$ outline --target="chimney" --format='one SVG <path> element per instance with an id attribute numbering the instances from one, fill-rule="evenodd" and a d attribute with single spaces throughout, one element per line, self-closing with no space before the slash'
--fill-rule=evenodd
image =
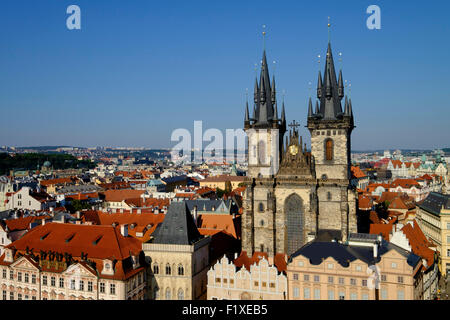
<path id="1" fill-rule="evenodd" d="M 128 224 L 123 224 L 125 225 L 121 225 L 121 232 L 122 236 L 127 237 L 128 235 Z"/>
<path id="2" fill-rule="evenodd" d="M 378 257 L 378 245 L 379 244 L 375 243 L 373 245 L 373 257 L 376 258 Z"/>

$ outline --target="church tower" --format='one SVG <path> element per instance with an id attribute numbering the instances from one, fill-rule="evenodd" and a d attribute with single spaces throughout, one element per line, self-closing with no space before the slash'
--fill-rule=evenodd
<path id="1" fill-rule="evenodd" d="M 244 214 L 242 220 L 242 248 L 250 254 L 256 251 L 261 251 L 273 253 L 275 249 L 274 241 L 275 223 L 274 200 L 274 176 L 278 171 L 281 158 L 281 148 L 286 127 L 286 122 L 284 116 L 284 103 L 281 120 L 278 116 L 278 110 L 276 96 L 275 77 L 270 84 L 270 79 L 265 50 L 263 50 L 259 83 L 255 78 L 253 116 L 249 118 L 248 102 L 245 112 L 244 128 L 248 138 L 248 158 L 247 187 L 244 199 Z"/>
<path id="2" fill-rule="evenodd" d="M 350 186 L 351 172 L 351 134 L 354 127 L 354 122 L 351 101 L 345 96 L 344 112 L 340 101 L 344 98 L 344 91 L 343 78 L 341 69 L 337 80 L 334 64 L 330 42 L 329 41 L 326 56 L 326 60 L 323 78 L 320 72 L 318 76 L 316 109 L 314 113 L 311 100 L 308 109 L 307 127 L 311 135 L 311 153 L 315 160 L 315 169 L 318 182 L 319 215 L 318 222 L 318 229 L 335 230 L 341 232 L 341 236 L 345 240 L 350 232 L 356 232 L 356 206 L 355 202 L 356 194 Z"/>

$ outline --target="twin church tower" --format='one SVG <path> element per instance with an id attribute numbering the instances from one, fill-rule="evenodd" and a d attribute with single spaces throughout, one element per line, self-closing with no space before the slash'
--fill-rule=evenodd
<path id="1" fill-rule="evenodd" d="M 262 58 L 260 80 L 255 79 L 253 112 L 250 118 L 248 103 L 245 112 L 244 128 L 248 137 L 248 171 L 245 183 L 247 187 L 243 203 L 242 228 L 242 250 L 250 254 L 257 252 L 266 252 L 271 256 L 280 253 L 292 254 L 309 241 L 318 238 L 346 240 L 350 233 L 356 232 L 356 194 L 350 183 L 351 175 L 351 134 L 354 124 L 351 100 L 345 96 L 344 111 L 341 103 L 344 97 L 344 87 L 341 69 L 336 75 L 330 42 L 328 44 L 325 67 L 323 77 L 319 70 L 317 89 L 317 100 L 314 108 L 310 97 L 308 107 L 307 127 L 311 135 L 311 151 L 308 152 L 297 129 L 299 125 L 295 121 L 291 124 L 286 138 L 286 120 L 284 101 L 279 118 L 276 95 L 275 78 L 270 79 L 265 50 Z"/>

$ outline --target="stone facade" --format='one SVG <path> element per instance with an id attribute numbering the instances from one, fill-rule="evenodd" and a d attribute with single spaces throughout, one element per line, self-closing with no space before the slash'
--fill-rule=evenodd
<path id="1" fill-rule="evenodd" d="M 143 250 L 148 262 L 151 266 L 148 270 L 148 287 L 149 299 L 162 300 L 193 300 L 206 299 L 206 289 L 207 279 L 206 275 L 209 267 L 209 248 L 210 238 L 206 237 L 192 245 L 163 244 L 147 243 L 143 243 Z"/>
<path id="2" fill-rule="evenodd" d="M 328 81 L 329 90 L 318 91 L 318 95 L 321 100 L 321 108 L 317 105 L 316 114 L 312 114 L 312 106 L 310 102 L 307 126 L 311 134 L 311 152 L 307 152 L 306 148 L 297 132 L 298 123 L 293 122 L 288 140 L 284 146 L 285 121 L 284 104 L 281 119 L 277 118 L 276 109 L 272 109 L 273 118 L 263 122 L 257 116 L 253 119 L 248 118 L 248 106 L 246 114 L 245 129 L 248 136 L 249 168 L 245 182 L 247 187 L 243 202 L 242 233 L 242 249 L 248 252 L 263 251 L 272 256 L 277 253 L 291 254 L 318 234 L 319 230 L 332 230 L 339 231 L 344 241 L 349 233 L 356 232 L 356 192 L 350 182 L 351 176 L 351 141 L 350 136 L 354 127 L 351 103 L 346 101 L 345 112 L 335 113 L 331 119 L 326 118 L 334 111 L 328 111 L 330 103 L 336 110 L 341 108 L 339 100 L 343 98 L 343 88 L 337 86 L 331 57 L 326 66 L 327 74 L 334 76 L 334 82 Z M 268 76 L 267 68 L 263 62 L 260 85 L 255 84 L 255 101 L 261 114 L 261 90 L 267 86 L 264 81 Z M 276 88 L 272 87 L 272 98 Z M 331 55 L 331 48 L 327 54 Z M 276 101 L 271 104 L 276 106 Z M 332 73 L 328 70 L 332 67 Z"/>

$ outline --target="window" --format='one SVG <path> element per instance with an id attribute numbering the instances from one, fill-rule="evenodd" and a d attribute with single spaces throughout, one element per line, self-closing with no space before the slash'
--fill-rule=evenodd
<path id="1" fill-rule="evenodd" d="M 115 295 L 116 294 L 115 285 L 116 284 L 110 284 L 110 294 Z"/>
<path id="2" fill-rule="evenodd" d="M 10 280 L 13 280 L 14 278 L 14 274 L 13 270 L 10 270 Z"/>
<path id="3" fill-rule="evenodd" d="M 295 273 L 293 275 L 293 280 L 298 280 L 298 275 L 299 274 Z"/>
<path id="4" fill-rule="evenodd" d="M 18 296 L 18 300 L 22 300 L 22 294 L 19 293 Z"/>
<path id="5" fill-rule="evenodd" d="M 345 282 L 344 278 L 340 277 L 339 280 L 339 284 L 341 285 L 345 284 Z"/>
<path id="6" fill-rule="evenodd" d="M 404 300 L 404 291 L 402 290 L 398 290 L 397 293 L 397 300 Z"/>
<path id="7" fill-rule="evenodd" d="M 447 257 L 450 257 L 450 249 L 447 249 Z"/>
<path id="8" fill-rule="evenodd" d="M 73 290 L 75 290 L 75 279 L 71 279 L 70 285 L 70 289 Z"/>
<path id="9" fill-rule="evenodd" d="M 356 285 L 356 279 L 352 278 L 350 280 L 350 284 L 352 285 Z"/>
<path id="10" fill-rule="evenodd" d="M 447 222 L 447 229 L 450 230 L 450 222 Z"/>
<path id="11" fill-rule="evenodd" d="M 328 278 L 328 283 L 332 284 L 333 282 L 334 284 L 334 277 L 330 276 Z"/>
<path id="12" fill-rule="evenodd" d="M 357 294 L 355 293 L 351 293 L 350 295 L 350 299 L 353 300 L 357 300 Z"/>
<path id="13" fill-rule="evenodd" d="M 54 286 L 52 287 L 56 286 L 56 279 L 53 275 L 51 278 L 51 286 Z"/>
<path id="14" fill-rule="evenodd" d="M 387 280 L 387 279 L 386 275 L 381 275 L 381 281 L 386 282 Z"/>
<path id="15" fill-rule="evenodd" d="M 303 267 L 304 266 L 304 262 L 302 261 L 298 261 L 298 265 L 299 267 Z"/>
<path id="16" fill-rule="evenodd" d="M 334 300 L 334 290 L 328 290 L 328 300 Z"/>
<path id="17" fill-rule="evenodd" d="M 339 300 L 345 300 L 345 292 L 339 292 Z"/>
<path id="18" fill-rule="evenodd" d="M 105 283 L 101 282 L 100 285 L 100 293 L 105 293 Z"/>
<path id="19" fill-rule="evenodd" d="M 327 139 L 325 142 L 325 146 L 326 160 L 333 160 L 333 141 L 331 139 Z"/>
<path id="20" fill-rule="evenodd" d="M 327 192 L 327 200 L 330 201 L 332 200 L 332 197 L 331 192 Z"/>
<path id="21" fill-rule="evenodd" d="M 3 279 L 6 279 L 7 277 L 7 273 L 6 269 L 3 269 L 2 273 L 3 275 Z"/>
<path id="22" fill-rule="evenodd" d="M 391 263 L 391 268 L 395 268 L 393 269 L 397 268 L 397 264 L 394 262 Z"/>
<path id="23" fill-rule="evenodd" d="M 25 295 L 25 300 L 29 300 L 29 296 L 27 295 Z"/>
<path id="24" fill-rule="evenodd" d="M 447 243 L 450 243 L 450 235 L 448 235 L 447 238 Z"/>
<path id="25" fill-rule="evenodd" d="M 317 275 L 314 276 L 314 281 L 317 282 L 321 281 L 320 280 L 320 277 Z"/>
<path id="26" fill-rule="evenodd" d="M 31 280 L 32 284 L 36 284 L 36 275 L 34 274 L 32 274 L 32 282 Z"/>
<path id="27" fill-rule="evenodd" d="M 363 293 L 362 296 L 362 300 L 369 300 L 369 295 L 367 293 Z"/>
<path id="28" fill-rule="evenodd" d="M 304 281 L 309 281 L 309 275 L 306 275 L 305 273 L 304 277 Z"/>
<path id="29" fill-rule="evenodd" d="M 64 288 L 64 278 L 59 278 L 59 286 L 60 288 Z"/>
<path id="30" fill-rule="evenodd" d="M 36 296 L 32 296 L 32 300 L 36 300 Z"/>
<path id="31" fill-rule="evenodd" d="M 27 284 L 29 281 L 29 275 L 30 274 L 26 273 L 24 275 L 24 280 Z"/>
<path id="32" fill-rule="evenodd" d="M 367 280 L 362 280 L 362 285 L 363 287 L 367 287 Z"/>
<path id="33" fill-rule="evenodd" d="M 18 206 L 21 206 L 22 205 L 20 200 L 19 202 L 18 200 Z M 19 300 L 21 300 L 20 298 Z"/>
<path id="34" fill-rule="evenodd" d="M 264 204 L 263 203 L 259 203 L 259 212 L 264 212 Z"/>
<path id="35" fill-rule="evenodd" d="M 18 272 L 18 281 L 21 282 L 22 280 L 22 273 L 20 272 Z"/>
<path id="36" fill-rule="evenodd" d="M 167 264 L 165 270 L 166 268 L 165 272 L 166 270 L 166 275 L 170 275 L 171 273 L 171 268 L 169 264 Z"/>
<path id="37" fill-rule="evenodd" d="M 92 281 L 88 281 L 88 291 L 91 292 L 93 291 L 93 285 Z"/>
<path id="38" fill-rule="evenodd" d="M 362 270 L 361 266 L 357 265 L 359 266 L 356 266 L 356 271 L 361 271 Z"/>
<path id="39" fill-rule="evenodd" d="M 184 275 L 184 269 L 182 265 L 180 264 L 178 267 L 178 275 Z"/>
<path id="40" fill-rule="evenodd" d="M 171 295 L 170 288 L 166 288 L 165 296 L 166 300 L 170 300 L 171 299 Z"/>
<path id="41" fill-rule="evenodd" d="M 178 291 L 178 300 L 184 300 L 184 291 L 180 288 Z"/>
<path id="42" fill-rule="evenodd" d="M 42 280 L 42 284 L 46 286 L 47 284 L 47 276 L 45 275 L 43 275 Z"/>
<path id="43" fill-rule="evenodd" d="M 293 290 L 293 297 L 295 298 L 299 298 L 299 289 L 298 287 L 294 287 Z"/>
<path id="44" fill-rule="evenodd" d="M 4 294 L 2 296 L 3 300 L 7 300 L 7 294 L 6 290 L 3 290 L 2 294 Z"/>
<path id="45" fill-rule="evenodd" d="M 14 300 L 14 292 L 10 292 L 10 300 Z"/>
<path id="46" fill-rule="evenodd" d="M 331 263 L 329 263 L 327 267 L 329 268 L 327 269 L 333 269 L 334 267 L 335 266 Z"/>
<path id="47" fill-rule="evenodd" d="M 79 282 L 79 289 L 80 291 L 84 291 L 84 282 L 85 281 L 81 280 Z"/>
<path id="48" fill-rule="evenodd" d="M 159 274 L 159 266 L 156 264 L 154 264 L 153 267 L 153 273 L 155 274 Z"/>
<path id="49" fill-rule="evenodd" d="M 387 290 L 383 288 L 381 290 L 381 298 L 382 300 L 386 300 L 388 299 L 387 294 Z"/>
<path id="50" fill-rule="evenodd" d="M 321 296 L 320 294 L 320 290 L 319 288 L 315 288 L 314 291 L 314 299 L 316 300 L 320 300 Z"/>
<path id="51" fill-rule="evenodd" d="M 404 277 L 400 276 L 398 278 L 398 283 L 403 283 L 403 278 Z"/>
<path id="52" fill-rule="evenodd" d="M 304 290 L 304 299 L 310 299 L 310 288 L 305 287 Z"/>

